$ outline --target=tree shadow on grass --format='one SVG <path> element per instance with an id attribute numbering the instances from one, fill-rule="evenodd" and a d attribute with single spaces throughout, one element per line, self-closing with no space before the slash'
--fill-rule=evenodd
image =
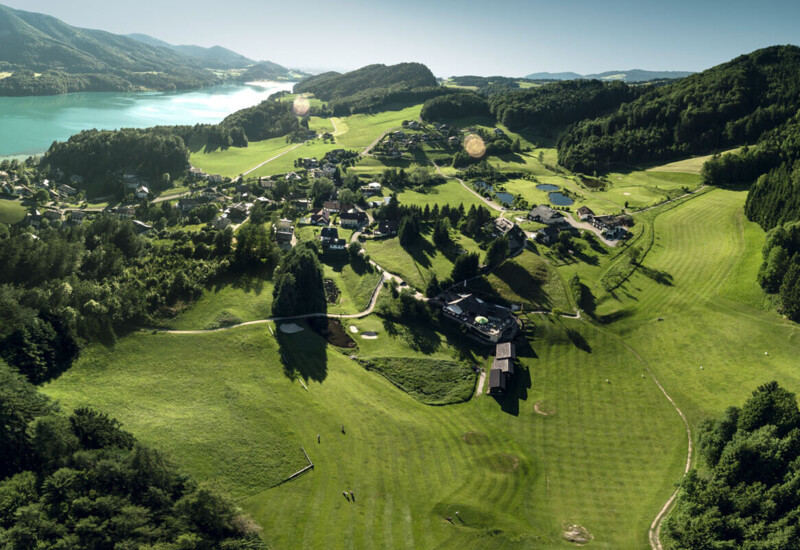
<path id="1" fill-rule="evenodd" d="M 294 380 L 299 376 L 306 380 L 312 380 L 322 383 L 327 377 L 327 344 L 326 340 L 312 331 L 309 327 L 305 326 L 303 331 L 293 334 L 287 334 L 280 330 L 281 323 L 276 323 L 275 335 L 279 348 L 279 353 L 285 374 L 289 379 Z"/>
<path id="2" fill-rule="evenodd" d="M 531 377 L 528 369 L 517 365 L 514 374 L 507 380 L 505 392 L 501 395 L 492 395 L 504 413 L 514 416 L 519 416 L 520 402 L 528 400 L 528 390 L 531 386 Z"/>
<path id="3" fill-rule="evenodd" d="M 383 318 L 382 323 L 385 331 L 388 336 L 402 339 L 413 350 L 426 355 L 430 355 L 436 352 L 441 346 L 442 340 L 440 336 L 433 327 L 427 324 L 406 320 L 399 324 L 390 318 Z"/>
<path id="4" fill-rule="evenodd" d="M 436 249 L 431 243 L 424 238 L 420 237 L 413 243 L 404 249 L 418 265 L 424 268 L 430 268 L 432 264 L 430 258 L 436 254 Z"/>
<path id="5" fill-rule="evenodd" d="M 567 328 L 565 332 L 567 336 L 573 344 L 579 349 L 587 353 L 591 353 L 592 349 L 590 345 L 583 335 L 577 330 Z"/>
<path id="6" fill-rule="evenodd" d="M 531 274 L 530 272 L 516 262 L 507 262 L 493 273 L 502 281 L 516 294 L 526 302 L 548 309 L 552 306 L 552 302 L 549 296 L 542 288 L 542 282 Z"/>
<path id="7" fill-rule="evenodd" d="M 666 286 L 674 286 L 672 275 L 665 271 L 652 268 L 641 265 L 637 266 L 641 273 L 659 284 Z"/>

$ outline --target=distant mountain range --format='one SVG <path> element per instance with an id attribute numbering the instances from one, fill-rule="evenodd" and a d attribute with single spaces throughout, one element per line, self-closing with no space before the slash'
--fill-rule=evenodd
<path id="1" fill-rule="evenodd" d="M 524 78 L 532 80 L 563 80 L 586 79 L 595 79 L 608 81 L 615 80 L 630 82 L 641 82 L 653 80 L 668 79 L 677 79 L 684 78 L 695 73 L 683 71 L 651 71 L 636 69 L 627 70 L 609 71 L 600 73 L 583 75 L 573 72 L 561 72 L 557 73 L 543 72 L 533 73 L 525 76 Z"/>
<path id="2" fill-rule="evenodd" d="M 175 46 L 149 36 L 140 34 L 126 36 L 71 26 L 51 16 L 18 10 L 0 5 L 0 73 L 12 73 L 0 76 L 0 95 L 50 95 L 80 91 L 124 91 L 189 89 L 217 84 L 227 81 L 242 81 L 262 79 L 298 80 L 305 75 L 270 62 L 258 63 L 223 47 Z M 226 75 L 220 75 L 219 71 L 232 71 Z"/>
<path id="3" fill-rule="evenodd" d="M 214 46 L 209 48 L 192 45 L 173 45 L 161 40 L 145 34 L 130 34 L 126 36 L 142 43 L 157 47 L 166 48 L 188 57 L 195 59 L 206 67 L 214 69 L 233 69 L 249 67 L 257 62 L 226 48 L 219 46 Z M 285 68 L 275 65 L 285 71 Z"/>

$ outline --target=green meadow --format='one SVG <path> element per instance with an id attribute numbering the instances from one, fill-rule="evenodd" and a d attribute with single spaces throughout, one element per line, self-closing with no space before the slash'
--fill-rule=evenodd
<path id="1" fill-rule="evenodd" d="M 26 214 L 26 210 L 19 201 L 12 200 L 0 199 L 0 223 L 13 224 L 22 220 Z"/>
<path id="2" fill-rule="evenodd" d="M 257 142 L 251 142 L 244 148 L 233 147 L 223 150 L 217 150 L 209 153 L 203 152 L 191 153 L 190 160 L 192 165 L 210 174 L 217 174 L 229 177 L 235 177 L 251 169 L 265 161 L 289 150 L 297 144 L 287 143 L 285 138 L 280 137 Z"/>

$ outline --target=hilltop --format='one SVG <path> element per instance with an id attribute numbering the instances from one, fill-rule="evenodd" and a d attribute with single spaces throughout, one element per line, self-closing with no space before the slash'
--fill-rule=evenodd
<path id="1" fill-rule="evenodd" d="M 258 67 L 252 60 L 221 47 L 175 46 L 145 35 L 122 36 L 99 30 L 85 29 L 69 25 L 52 16 L 18 10 L 0 5 L 0 72 L 7 73 L 0 80 L 0 96 L 51 95 L 82 91 L 121 91 L 189 89 L 221 83 L 226 78 L 213 71 Z M 288 78 L 298 76 L 277 64 L 271 64 L 267 78 Z M 231 74 L 227 78 L 234 79 L 237 75 Z"/>
<path id="2" fill-rule="evenodd" d="M 556 73 L 546 72 L 539 72 L 526 75 L 524 78 L 532 80 L 560 80 L 593 79 L 611 81 L 617 80 L 627 82 L 644 82 L 653 80 L 674 79 L 681 79 L 695 73 L 684 71 L 652 71 L 637 69 L 631 69 L 629 70 L 614 70 L 591 74 L 581 74 L 573 72 L 560 72 Z"/>

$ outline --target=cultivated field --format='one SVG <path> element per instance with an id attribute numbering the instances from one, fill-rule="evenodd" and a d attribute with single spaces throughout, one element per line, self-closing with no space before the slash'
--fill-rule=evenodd
<path id="1" fill-rule="evenodd" d="M 18 222 L 24 218 L 26 214 L 26 210 L 19 201 L 0 199 L 0 223 L 13 224 Z"/>

